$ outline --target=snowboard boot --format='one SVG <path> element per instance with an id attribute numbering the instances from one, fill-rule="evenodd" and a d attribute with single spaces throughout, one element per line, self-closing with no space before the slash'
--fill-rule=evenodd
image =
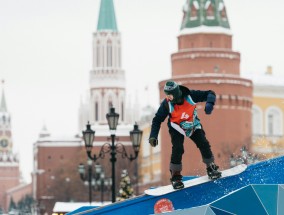
<path id="1" fill-rule="evenodd" d="M 181 176 L 180 172 L 174 172 L 174 174 L 172 174 L 171 182 L 174 189 L 180 189 L 184 188 L 184 185 L 182 181 L 182 174 Z"/>
<path id="2" fill-rule="evenodd" d="M 222 174 L 219 170 L 218 172 L 219 167 L 220 166 L 218 166 L 213 162 L 207 165 L 207 172 L 209 179 L 215 180 L 216 179 L 220 178 Z"/>

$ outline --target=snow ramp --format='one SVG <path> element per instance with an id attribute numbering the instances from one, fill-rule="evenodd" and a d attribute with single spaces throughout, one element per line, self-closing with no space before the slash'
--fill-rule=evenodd
<path id="1" fill-rule="evenodd" d="M 253 164 L 248 166 L 246 170 L 240 174 L 224 178 L 221 178 L 215 181 L 211 181 L 166 194 L 159 196 L 150 196 L 146 194 L 120 202 L 118 202 L 102 207 L 82 211 L 78 210 L 74 213 L 71 212 L 67 215 L 76 214 L 86 214 L 93 215 L 91 214 L 118 215 L 143 215 L 159 213 L 163 212 L 163 209 L 169 210 L 182 210 L 206 205 L 223 197 L 239 189 L 252 184 L 256 185 L 259 184 L 284 184 L 284 157 L 282 156 Z"/>

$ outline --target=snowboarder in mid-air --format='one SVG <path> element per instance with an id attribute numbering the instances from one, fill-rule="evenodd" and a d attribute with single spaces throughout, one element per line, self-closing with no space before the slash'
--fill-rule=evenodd
<path id="1" fill-rule="evenodd" d="M 214 92 L 210 90 L 206 91 L 195 90 L 191 90 L 184 86 L 180 85 L 173 81 L 167 81 L 164 87 L 164 91 L 167 97 L 162 102 L 152 121 L 151 131 L 149 141 L 150 145 L 154 147 L 158 145 L 158 136 L 161 124 L 168 115 L 169 117 L 168 122 L 169 132 L 171 137 L 172 147 L 172 151 L 170 164 L 171 182 L 174 189 L 180 189 L 184 187 L 181 174 L 182 168 L 182 156 L 184 152 L 184 136 L 189 137 L 196 145 L 199 149 L 202 156 L 203 161 L 206 165 L 207 174 L 210 179 L 216 179 L 221 177 L 221 172 L 217 170 L 219 168 L 214 162 L 214 157 L 204 131 L 197 115 L 196 104 L 198 102 L 206 102 L 205 109 L 205 114 L 211 114 L 215 103 L 216 97 Z"/>

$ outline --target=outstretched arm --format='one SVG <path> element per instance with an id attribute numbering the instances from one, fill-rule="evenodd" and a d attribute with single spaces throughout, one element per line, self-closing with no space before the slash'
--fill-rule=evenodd
<path id="1" fill-rule="evenodd" d="M 212 103 L 214 106 L 216 99 L 216 95 L 214 91 L 210 90 L 206 91 L 194 90 L 190 90 L 190 93 L 189 93 L 193 100 L 193 101 L 197 103 L 198 102 L 205 102 Z"/>
<path id="2" fill-rule="evenodd" d="M 164 99 L 155 115 L 155 116 L 152 121 L 151 132 L 150 134 L 150 138 L 155 138 L 157 139 L 159 132 L 161 124 L 166 118 L 167 117 L 169 112 L 167 108 L 167 104 L 168 106 L 166 99 Z"/>

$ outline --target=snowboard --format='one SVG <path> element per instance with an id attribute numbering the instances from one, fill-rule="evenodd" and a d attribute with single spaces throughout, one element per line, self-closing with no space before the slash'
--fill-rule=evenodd
<path id="1" fill-rule="evenodd" d="M 246 164 L 243 164 L 239 165 L 229 169 L 221 171 L 222 172 L 222 176 L 218 179 L 213 180 L 208 178 L 208 176 L 203 176 L 189 180 L 183 181 L 184 185 L 184 188 L 175 190 L 176 189 L 173 189 L 172 185 L 168 185 L 155 188 L 151 188 L 144 191 L 145 194 L 153 196 L 158 196 L 181 190 L 186 188 L 194 186 L 205 183 L 210 181 L 214 181 L 231 176 L 233 176 L 241 173 L 246 170 L 247 166 Z"/>

